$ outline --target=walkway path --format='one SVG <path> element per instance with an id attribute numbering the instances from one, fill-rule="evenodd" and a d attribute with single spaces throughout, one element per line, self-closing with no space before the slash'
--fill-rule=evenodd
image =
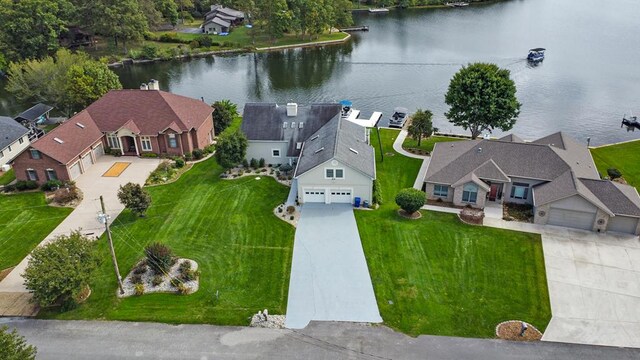
<path id="1" fill-rule="evenodd" d="M 304 328 L 311 320 L 382 323 L 364 254 L 353 210 L 350 204 L 315 204 L 309 203 L 303 205 L 299 222 L 296 230 L 286 317 L 286 327 L 295 329 Z"/>
<path id="2" fill-rule="evenodd" d="M 403 149 L 402 145 L 408 134 L 407 130 L 401 129 L 393 145 L 394 150 L 400 154 L 411 158 L 422 159 L 423 161 L 417 177 L 414 183 L 413 187 L 416 189 L 421 190 L 423 186 L 424 180 L 431 158 L 428 156 L 417 155 L 409 152 Z"/>

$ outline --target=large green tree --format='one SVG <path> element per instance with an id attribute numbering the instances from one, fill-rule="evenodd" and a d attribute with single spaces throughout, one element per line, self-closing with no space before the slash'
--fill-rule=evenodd
<path id="1" fill-rule="evenodd" d="M 5 360 L 34 360 L 37 352 L 35 347 L 27 344 L 24 338 L 13 329 L 10 333 L 7 326 L 2 326 L 0 329 L 0 359 Z"/>
<path id="2" fill-rule="evenodd" d="M 124 53 L 127 53 L 127 41 L 136 40 L 141 39 L 146 31 L 148 31 L 148 24 L 147 19 L 141 8 L 140 4 L 138 0 L 95 0 L 90 11 L 95 16 L 91 23 L 92 30 L 96 33 L 112 37 L 117 45 L 122 42 Z"/>
<path id="3" fill-rule="evenodd" d="M 117 195 L 119 200 L 126 208 L 131 210 L 135 214 L 142 217 L 151 204 L 151 196 L 141 185 L 129 182 L 119 188 Z"/>
<path id="4" fill-rule="evenodd" d="M 220 165 L 226 168 L 231 168 L 241 163 L 245 159 L 248 143 L 247 139 L 242 132 L 238 131 L 230 133 L 226 133 L 219 137 L 216 147 L 216 153 L 215 155 L 217 160 Z"/>
<path id="5" fill-rule="evenodd" d="M 65 25 L 71 15 L 73 7 L 71 3 L 66 0 L 0 0 L 0 50 L 9 61 L 20 61 L 24 59 L 38 59 L 54 53 L 59 47 L 59 35 L 66 30 Z"/>
<path id="6" fill-rule="evenodd" d="M 407 129 L 410 136 L 417 141 L 418 146 L 420 146 L 422 138 L 431 136 L 434 130 L 432 123 L 432 119 L 433 113 L 429 110 L 425 110 L 419 109 L 411 116 L 411 123 Z"/>
<path id="7" fill-rule="evenodd" d="M 237 105 L 233 103 L 229 100 L 221 100 L 213 103 L 212 106 L 214 109 L 213 115 L 214 129 L 216 134 L 220 134 L 230 125 L 233 120 L 238 114 Z"/>
<path id="8" fill-rule="evenodd" d="M 121 89 L 122 86 L 117 75 L 108 68 L 106 64 L 96 61 L 85 61 L 81 63 L 72 65 L 67 74 L 67 90 L 66 94 L 68 105 L 71 109 L 83 109 L 98 99 L 111 90 L 116 89 Z"/>
<path id="9" fill-rule="evenodd" d="M 464 67 L 453 76 L 444 100 L 451 107 L 445 114 L 452 124 L 462 127 L 466 130 L 470 130 L 472 139 L 477 138 L 483 131 L 497 128 L 506 131 L 510 130 L 514 125 L 518 116 L 521 105 L 516 98 L 516 85 L 510 77 L 510 70 L 500 69 L 496 64 L 476 63 Z"/>

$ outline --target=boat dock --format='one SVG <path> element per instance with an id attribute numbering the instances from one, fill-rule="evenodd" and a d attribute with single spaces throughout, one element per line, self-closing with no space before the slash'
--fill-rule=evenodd
<path id="1" fill-rule="evenodd" d="M 375 127 L 379 121 L 382 117 L 382 112 L 374 112 L 369 119 L 359 119 L 360 111 L 358 110 L 353 110 L 346 119 L 347 120 L 354 123 L 364 127 Z"/>
<path id="2" fill-rule="evenodd" d="M 389 9 L 387 8 L 369 8 L 369 13 L 373 13 L 377 14 L 388 13 L 389 11 Z"/>
<path id="3" fill-rule="evenodd" d="M 361 26 L 356 26 L 344 28 L 340 28 L 339 30 L 345 32 L 350 32 L 365 31 L 369 31 L 369 26 L 365 25 Z"/>

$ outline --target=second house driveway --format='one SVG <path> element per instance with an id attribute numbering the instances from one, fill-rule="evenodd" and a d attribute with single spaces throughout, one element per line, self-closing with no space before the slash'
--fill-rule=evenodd
<path id="1" fill-rule="evenodd" d="M 286 328 L 304 328 L 311 320 L 361 322 L 377 323 L 382 322 L 378 308 L 352 208 L 350 204 L 304 204 L 295 237 L 286 319 Z"/>
<path id="2" fill-rule="evenodd" d="M 159 164 L 159 159 L 147 159 L 132 157 L 124 157 L 116 158 L 109 156 L 101 156 L 97 162 L 76 180 L 76 184 L 83 194 L 83 199 L 70 215 L 53 230 L 39 246 L 49 242 L 59 235 L 68 234 L 75 230 L 82 229 L 82 233 L 92 237 L 99 237 L 104 231 L 104 227 L 100 225 L 97 219 L 97 215 L 101 208 L 99 198 L 102 194 L 106 208 L 113 221 L 124 208 L 117 198 L 117 192 L 120 186 L 130 182 L 143 184 L 148 176 Z M 0 284 L 0 292 L 26 292 L 23 282 L 22 274 L 28 263 L 29 257 L 27 255 Z M 117 177 L 105 177 L 101 176 L 117 161 L 132 163 Z"/>

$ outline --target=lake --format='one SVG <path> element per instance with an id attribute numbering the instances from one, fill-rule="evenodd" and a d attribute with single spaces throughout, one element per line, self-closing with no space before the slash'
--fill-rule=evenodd
<path id="1" fill-rule="evenodd" d="M 635 139 L 640 135 L 620 128 L 622 116 L 634 111 L 640 114 L 640 23 L 637 18 L 640 13 L 640 0 L 619 0 L 608 2 L 589 0 L 512 0 L 459 9 L 422 9 L 393 11 L 385 15 L 355 14 L 355 24 L 370 26 L 370 32 L 353 34 L 352 40 L 346 44 L 321 48 L 297 49 L 266 53 L 223 56 L 132 66 L 116 69 L 125 88 L 135 88 L 153 78 L 159 80 L 162 89 L 211 102 L 220 99 L 229 99 L 242 105 L 247 102 L 297 102 L 301 104 L 349 99 L 367 116 L 374 111 L 382 111 L 386 118 L 396 106 L 433 110 L 435 125 L 443 132 L 467 133 L 461 129 L 452 127 L 446 120 L 444 98 L 450 78 L 462 65 L 472 62 L 492 62 L 510 70 L 518 90 L 517 96 L 522 104 L 521 114 L 513 131 L 525 139 L 534 139 L 562 129 L 582 142 L 590 136 L 592 145 Z M 528 48 L 547 47 L 546 60 L 540 65 L 532 68 L 525 60 Z M 0 114 L 12 115 L 20 111 L 19 107 L 6 93 L 0 92 Z"/>

